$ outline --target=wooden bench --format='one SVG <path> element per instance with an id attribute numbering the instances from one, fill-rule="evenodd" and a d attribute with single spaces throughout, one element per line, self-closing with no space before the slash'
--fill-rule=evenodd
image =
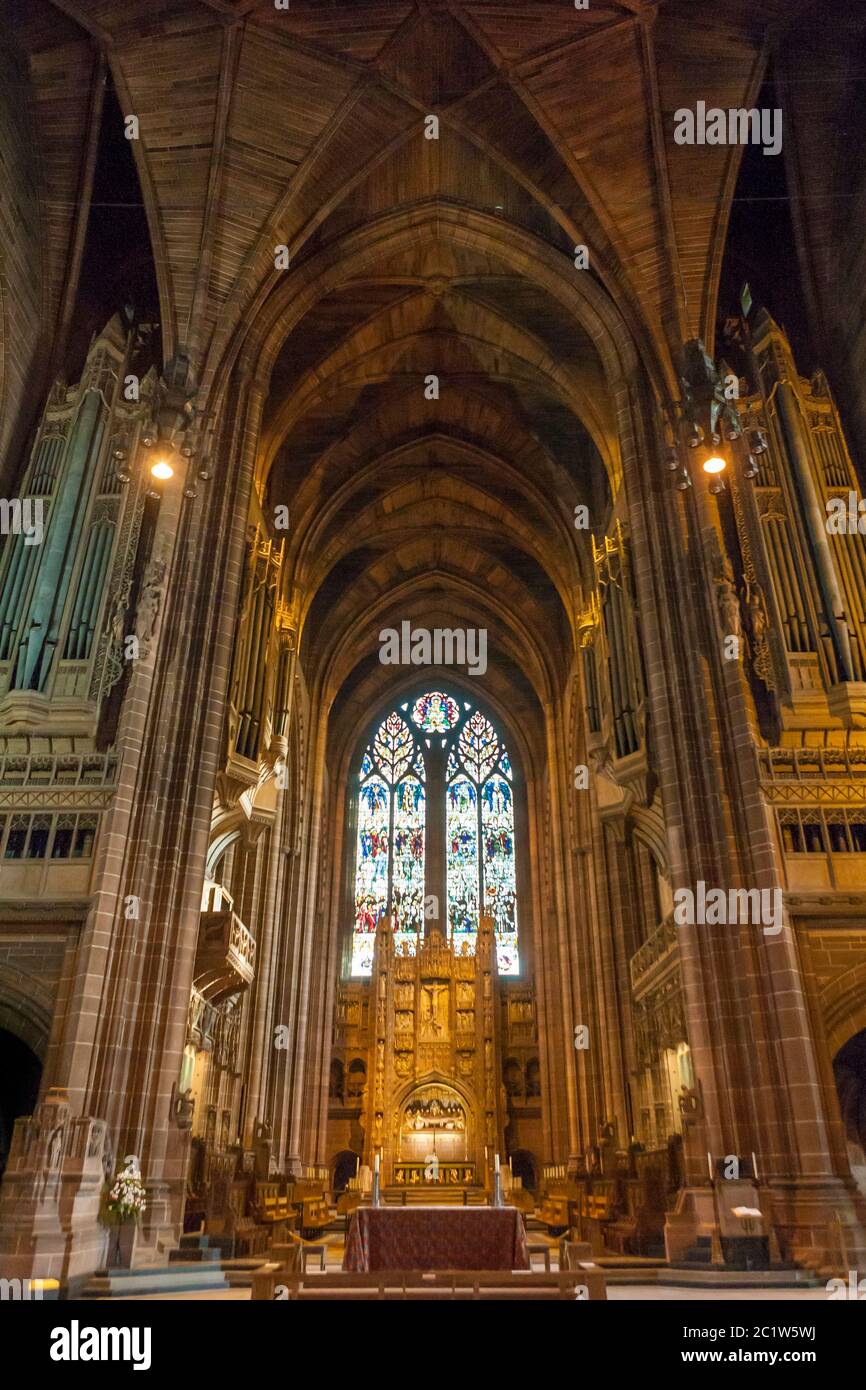
<path id="1" fill-rule="evenodd" d="M 535 1200 L 531 1192 L 521 1187 L 519 1188 L 515 1186 L 511 1190 L 505 1197 L 506 1202 L 522 1212 L 525 1217 L 534 1213 L 535 1207 Z"/>
<path id="2" fill-rule="evenodd" d="M 269 1231 L 250 1216 L 239 1216 L 232 1219 L 230 1227 L 232 1238 L 232 1257 L 262 1255 L 267 1249 L 269 1241 Z"/>
<path id="3" fill-rule="evenodd" d="M 547 1227 L 552 1235 L 560 1234 L 566 1231 L 571 1224 L 570 1220 L 569 1199 L 566 1194 L 546 1194 L 536 1212 L 536 1216 L 539 1222 Z"/>
<path id="4" fill-rule="evenodd" d="M 551 1248 L 548 1242 L 537 1242 L 527 1241 L 527 1249 L 531 1266 L 533 1254 L 540 1255 L 543 1260 L 545 1271 L 549 1273 L 551 1268 L 550 1257 L 550 1252 Z"/>
<path id="5" fill-rule="evenodd" d="M 606 1235 L 608 1227 L 617 1220 L 621 1210 L 621 1183 L 616 1179 L 593 1176 L 581 1192 L 580 1198 L 573 1208 L 573 1224 L 580 1239 L 591 1243 L 594 1254 L 604 1254 L 607 1248 Z"/>
<path id="6" fill-rule="evenodd" d="M 584 1264 L 594 1263 L 590 1243 L 575 1240 L 568 1235 L 559 1242 L 559 1270 L 577 1270 Z"/>
<path id="7" fill-rule="evenodd" d="M 575 1270 L 559 1272 L 462 1271 L 388 1271 L 359 1273 L 343 1271 L 309 1275 L 293 1271 L 268 1269 L 255 1272 L 252 1277 L 252 1299 L 264 1301 L 413 1300 L 488 1300 L 597 1301 L 606 1299 L 605 1273 L 597 1266 L 588 1262 Z"/>
<path id="8" fill-rule="evenodd" d="M 343 1191 L 337 1198 L 336 1209 L 338 1216 L 342 1215 L 345 1219 L 346 1231 L 352 1213 L 362 1204 L 363 1194 L 357 1189 Z"/>
<path id="9" fill-rule="evenodd" d="M 333 1213 L 323 1193 L 316 1196 L 304 1196 L 301 1200 L 301 1232 L 306 1236 L 308 1232 L 314 1235 L 323 1232 L 333 1219 Z"/>
<path id="10" fill-rule="evenodd" d="M 246 1213 L 249 1185 L 246 1179 L 232 1182 L 228 1192 L 226 1206 L 222 1212 L 213 1212 L 209 1215 L 204 1232 L 213 1244 L 218 1243 L 227 1257 L 252 1256 L 264 1253 L 270 1240 L 270 1229 L 261 1224 L 255 1217 Z"/>
<path id="11" fill-rule="evenodd" d="M 297 1210 L 292 1204 L 290 1195 L 278 1181 L 258 1181 L 255 1185 L 254 1210 L 256 1222 L 268 1232 L 268 1239 L 277 1242 L 283 1241 L 295 1225 L 298 1214 Z"/>
<path id="12" fill-rule="evenodd" d="M 617 1253 L 645 1256 L 663 1253 L 666 1210 L 666 1169 L 662 1167 L 661 1158 L 655 1154 L 640 1154 L 640 1160 L 656 1157 L 656 1164 L 641 1163 L 636 1177 L 628 1177 L 624 1182 L 623 1208 L 617 1218 L 605 1228 L 605 1242 L 608 1249 Z"/>
<path id="13" fill-rule="evenodd" d="M 289 1196 L 282 1190 L 279 1182 L 270 1181 L 266 1182 L 260 1181 L 255 1183 L 255 1197 L 254 1202 L 261 1221 L 272 1224 L 282 1221 L 287 1221 L 292 1217 L 293 1210 Z"/>

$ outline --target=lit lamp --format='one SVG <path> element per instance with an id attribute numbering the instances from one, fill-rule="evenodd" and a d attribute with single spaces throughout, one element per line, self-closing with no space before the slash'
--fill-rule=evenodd
<path id="1" fill-rule="evenodd" d="M 166 481 L 174 476 L 174 471 L 172 467 L 166 460 L 162 459 L 154 463 L 151 468 L 151 475 L 156 479 L 162 481 Z"/>
<path id="2" fill-rule="evenodd" d="M 724 471 L 726 467 L 726 461 L 721 455 L 715 454 L 710 454 L 705 460 L 703 464 L 704 471 L 710 474 L 718 474 Z"/>
<path id="3" fill-rule="evenodd" d="M 721 494 L 725 489 L 725 485 L 721 475 L 727 467 L 725 458 L 720 454 L 710 452 L 703 462 L 703 470 L 711 476 L 712 480 L 709 486 L 710 494 Z"/>

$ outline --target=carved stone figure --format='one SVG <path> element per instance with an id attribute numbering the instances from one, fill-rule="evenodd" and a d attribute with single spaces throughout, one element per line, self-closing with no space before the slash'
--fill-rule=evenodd
<path id="1" fill-rule="evenodd" d="M 741 618 L 740 605 L 733 583 L 726 574 L 715 580 L 717 588 L 717 602 L 723 630 L 726 636 L 741 636 Z"/>
<path id="2" fill-rule="evenodd" d="M 175 1115 L 177 1127 L 182 1131 L 189 1131 L 192 1127 L 195 1103 L 191 1091 L 187 1090 L 178 1094 L 176 1102 Z"/>
<path id="3" fill-rule="evenodd" d="M 753 645 L 755 652 L 763 645 L 769 625 L 765 611 L 762 592 L 757 584 L 750 584 L 747 591 L 747 606 Z"/>
<path id="4" fill-rule="evenodd" d="M 139 642 L 140 655 L 147 658 L 158 632 L 161 617 L 167 569 L 167 562 L 160 558 L 153 558 L 146 569 L 136 613 L 135 626 L 135 634 Z"/>
<path id="5" fill-rule="evenodd" d="M 701 1116 L 701 1103 L 699 1093 L 683 1084 L 678 1097 L 678 1106 L 684 1125 L 694 1124 Z"/>
<path id="6" fill-rule="evenodd" d="M 118 590 L 111 614 L 109 630 L 110 634 L 110 647 L 113 652 L 117 652 L 122 647 L 125 635 L 126 614 L 130 596 L 131 580 L 127 580 Z"/>
<path id="7" fill-rule="evenodd" d="M 448 994 L 446 986 L 436 985 L 424 985 L 422 989 L 422 1005 L 420 1038 L 427 1040 L 437 1040 L 447 1035 L 448 1013 Z"/>

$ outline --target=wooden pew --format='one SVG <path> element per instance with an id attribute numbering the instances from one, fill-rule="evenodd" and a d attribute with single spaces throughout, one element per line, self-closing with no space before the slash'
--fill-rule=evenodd
<path id="1" fill-rule="evenodd" d="M 278 1242 L 284 1240 L 289 1231 L 295 1224 L 297 1213 L 291 1202 L 290 1196 L 279 1181 L 257 1181 L 255 1185 L 254 1212 L 257 1223 L 269 1232 L 269 1239 Z"/>
<path id="2" fill-rule="evenodd" d="M 363 1193 L 357 1189 L 350 1189 L 340 1193 L 336 1201 L 336 1207 L 337 1215 L 344 1217 L 344 1225 L 347 1233 L 352 1213 L 363 1203 Z"/>
<path id="3" fill-rule="evenodd" d="M 551 1235 L 563 1234 L 571 1224 L 570 1199 L 566 1193 L 546 1193 L 536 1211 L 536 1217 L 542 1224 L 546 1225 Z"/>
<path id="4" fill-rule="evenodd" d="M 603 1254 L 607 1248 L 606 1235 L 609 1226 L 617 1220 L 622 1209 L 622 1180 L 616 1176 L 609 1177 L 593 1175 L 583 1185 L 579 1199 L 572 1207 L 572 1224 L 580 1240 L 589 1241 L 594 1254 Z"/>
<path id="5" fill-rule="evenodd" d="M 346 1271 L 310 1274 L 271 1268 L 255 1272 L 252 1277 L 252 1299 L 257 1301 L 420 1300 L 488 1300 L 597 1301 L 606 1299 L 605 1275 L 598 1266 L 588 1262 L 576 1269 L 562 1272 L 460 1271 L 390 1271 L 358 1273 Z"/>
<path id="6" fill-rule="evenodd" d="M 665 1168 L 663 1162 L 667 1160 L 667 1152 L 639 1155 L 636 1176 L 626 1178 L 624 1183 L 623 1208 L 618 1217 L 605 1228 L 605 1240 L 607 1248 L 617 1253 L 645 1256 L 663 1255 L 666 1206 Z M 655 1163 L 643 1162 L 655 1158 Z"/>
<path id="7" fill-rule="evenodd" d="M 535 1200 L 531 1192 L 526 1189 L 514 1186 L 506 1196 L 506 1201 L 524 1214 L 524 1216 L 531 1215 L 535 1209 Z"/>
<path id="8" fill-rule="evenodd" d="M 231 1219 L 230 1230 L 232 1237 L 232 1257 L 253 1256 L 263 1254 L 267 1251 L 269 1239 L 269 1233 L 266 1228 L 258 1224 L 252 1216 L 236 1216 Z"/>
<path id="9" fill-rule="evenodd" d="M 300 1213 L 300 1232 L 304 1238 L 314 1239 L 324 1231 L 334 1218 L 334 1213 L 330 1205 L 323 1184 L 309 1180 L 302 1180 L 295 1183 L 293 1190 L 293 1200 Z"/>

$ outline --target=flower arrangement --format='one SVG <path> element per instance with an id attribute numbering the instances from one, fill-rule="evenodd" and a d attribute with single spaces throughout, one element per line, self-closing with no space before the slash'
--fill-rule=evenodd
<path id="1" fill-rule="evenodd" d="M 138 1219 L 146 1209 L 146 1191 L 140 1175 L 137 1159 L 129 1155 L 124 1161 L 124 1166 L 117 1172 L 108 1193 L 105 1209 L 110 1220 L 118 1223 Z"/>

